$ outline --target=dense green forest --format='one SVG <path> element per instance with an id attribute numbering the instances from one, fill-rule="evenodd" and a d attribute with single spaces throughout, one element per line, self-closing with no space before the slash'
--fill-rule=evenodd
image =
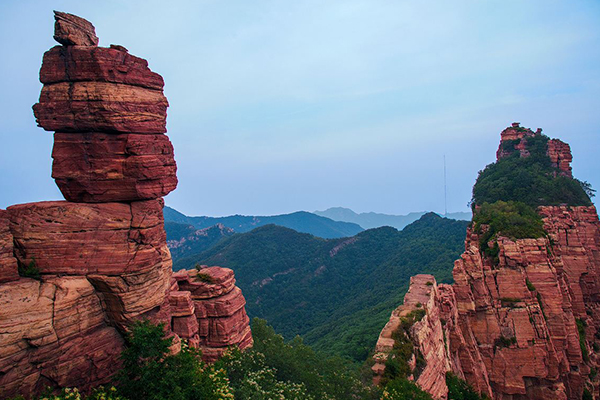
<path id="1" fill-rule="evenodd" d="M 420 273 L 433 273 L 440 282 L 451 282 L 453 262 L 463 252 L 465 233 L 468 222 L 445 219 L 430 212 L 401 231 L 388 227 L 367 230 L 351 238 L 326 240 L 275 225 L 264 226 L 247 233 L 226 238 L 214 247 L 203 253 L 178 260 L 173 269 L 193 268 L 196 263 L 232 268 L 247 301 L 246 307 L 249 315 L 266 319 L 279 332 L 289 339 L 299 334 L 317 350 L 363 362 L 373 348 L 380 331 L 393 309 L 402 303 L 411 276 Z"/>
<path id="2" fill-rule="evenodd" d="M 558 169 L 553 166 L 547 152 L 549 138 L 541 133 L 537 135 L 520 139 L 501 142 L 503 150 L 509 154 L 496 162 L 488 165 L 479 175 L 473 189 L 472 205 L 482 205 L 486 203 L 494 203 L 499 200 L 520 202 L 533 207 L 544 205 L 555 205 L 566 204 L 575 206 L 580 205 L 592 205 L 589 196 L 594 194 L 588 183 L 560 175 Z M 520 152 L 514 148 L 525 139 L 529 156 L 521 157 Z"/>
<path id="3" fill-rule="evenodd" d="M 250 216 L 236 215 L 224 217 L 209 217 L 205 216 L 189 217 L 169 207 L 164 207 L 164 214 L 165 221 L 175 222 L 194 226 L 198 229 L 205 229 L 220 224 L 233 229 L 236 233 L 244 233 L 265 225 L 274 224 L 296 230 L 296 231 L 310 234 L 324 238 L 338 238 L 352 236 L 364 230 L 357 224 L 332 220 L 312 213 L 301 211 L 288 214 L 269 216 Z"/>

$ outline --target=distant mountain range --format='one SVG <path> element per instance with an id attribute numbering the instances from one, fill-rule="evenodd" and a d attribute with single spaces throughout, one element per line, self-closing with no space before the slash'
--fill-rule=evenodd
<path id="1" fill-rule="evenodd" d="M 371 212 L 365 213 L 356 213 L 351 209 L 340 207 L 335 207 L 322 211 L 315 211 L 314 214 L 337 221 L 348 222 L 357 224 L 365 229 L 369 229 L 384 226 L 390 226 L 395 228 L 401 230 L 406 226 L 422 217 L 427 212 L 413 212 L 406 215 L 391 215 Z M 450 219 L 471 221 L 472 216 L 471 212 L 455 212 L 440 216 Z"/>
<path id="2" fill-rule="evenodd" d="M 266 225 L 245 233 L 226 237 L 204 252 L 181 257 L 174 262 L 174 270 L 193 268 L 198 263 L 232 268 L 235 272 L 238 286 L 242 289 L 247 302 L 247 310 L 251 317 L 264 318 L 289 339 L 299 334 L 310 344 L 321 350 L 363 361 L 373 348 L 379 332 L 388 319 L 391 311 L 400 303 L 408 286 L 410 276 L 419 273 L 433 273 L 439 281 L 451 281 L 453 262 L 464 249 L 464 239 L 468 222 L 442 218 L 430 212 L 400 231 L 390 227 L 384 227 L 363 231 L 352 237 L 324 239 L 276 225 Z"/>
<path id="3" fill-rule="evenodd" d="M 204 229 L 219 224 L 232 229 L 237 233 L 242 233 L 247 232 L 264 225 L 273 224 L 293 229 L 299 232 L 311 234 L 323 238 L 337 238 L 354 236 L 365 229 L 358 225 L 358 224 L 334 220 L 311 213 L 302 211 L 289 214 L 285 214 L 272 216 L 250 216 L 236 215 L 224 217 L 213 217 L 201 216 L 193 217 L 187 216 L 167 206 L 164 209 L 164 215 L 165 221 L 191 225 L 197 229 Z"/>

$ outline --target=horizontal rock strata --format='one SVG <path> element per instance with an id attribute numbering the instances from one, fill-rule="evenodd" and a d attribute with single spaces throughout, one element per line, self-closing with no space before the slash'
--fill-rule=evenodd
<path id="1" fill-rule="evenodd" d="M 177 187 L 177 176 L 172 144 L 165 134 L 167 101 L 162 92 L 163 78 L 149 69 L 146 60 L 130 55 L 123 46 L 99 47 L 93 24 L 77 16 L 56 12 L 55 39 L 61 44 L 45 54 L 40 76 L 43 87 L 39 103 L 34 106 L 34 113 L 41 127 L 55 131 L 52 175 L 66 200 L 15 205 L 0 211 L 0 397 L 35 396 L 48 386 L 56 388 L 77 387 L 83 391 L 108 382 L 119 368 L 124 336 L 133 321 L 145 319 L 164 324 L 166 336 L 173 339 L 171 351 L 177 353 L 185 339 L 190 346 L 205 349 L 204 358 L 212 362 L 229 346 L 249 347 L 252 339 L 241 292 L 236 286 L 232 271 L 215 267 L 206 269 L 204 276 L 211 282 L 204 282 L 197 277 L 189 277 L 180 281 L 187 290 L 181 290 L 172 275 L 172 263 L 164 229 L 162 198 Z"/>

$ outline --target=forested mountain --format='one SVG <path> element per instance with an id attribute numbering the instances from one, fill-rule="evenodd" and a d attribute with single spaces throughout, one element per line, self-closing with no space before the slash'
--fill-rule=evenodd
<path id="1" fill-rule="evenodd" d="M 419 273 L 433 273 L 440 282 L 450 281 L 453 262 L 463 250 L 463 243 L 468 222 L 445 219 L 430 212 L 401 231 L 388 227 L 367 230 L 353 237 L 327 240 L 275 225 L 264 226 L 247 233 L 231 236 L 203 253 L 181 259 L 174 264 L 174 269 L 191 268 L 197 263 L 232 268 L 247 300 L 247 311 L 253 317 L 265 318 L 279 332 L 289 338 L 299 334 L 317 349 L 363 361 L 373 348 L 379 332 L 387 320 L 391 311 L 403 298 L 410 276 Z"/>
<path id="2" fill-rule="evenodd" d="M 342 207 L 334 207 L 323 211 L 315 211 L 314 214 L 329 218 L 335 221 L 339 221 L 355 223 L 366 229 L 375 228 L 385 226 L 390 226 L 400 230 L 406 226 L 422 217 L 427 212 L 412 212 L 406 215 L 392 215 L 372 212 L 362 213 L 357 213 L 350 209 Z M 450 219 L 463 220 L 471 220 L 471 213 L 467 212 L 457 212 L 453 213 L 448 213 L 445 217 Z"/>
<path id="3" fill-rule="evenodd" d="M 221 224 L 218 224 L 208 228 L 201 229 L 197 229 L 192 225 L 183 223 L 171 222 L 167 221 L 165 224 L 165 229 L 167 236 L 167 244 L 170 250 L 173 261 L 190 254 L 196 254 L 207 250 L 218 243 L 221 239 L 234 235 L 233 229 L 226 227 Z"/>
<path id="4" fill-rule="evenodd" d="M 205 216 L 189 217 L 167 206 L 163 208 L 165 221 L 168 221 L 192 225 L 198 229 L 208 228 L 215 225 L 220 224 L 232 229 L 238 233 L 243 233 L 264 225 L 273 224 L 293 229 L 299 232 L 307 233 L 324 238 L 338 238 L 352 236 L 364 230 L 357 224 L 332 220 L 318 215 L 303 211 L 286 214 L 271 216 L 249 216 L 237 215 L 222 217 L 209 217 Z"/>

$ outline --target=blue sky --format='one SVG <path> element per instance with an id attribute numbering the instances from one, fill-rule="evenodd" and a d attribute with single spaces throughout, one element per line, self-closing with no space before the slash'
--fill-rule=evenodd
<path id="1" fill-rule="evenodd" d="M 443 158 L 446 154 L 448 187 L 448 211 L 465 211 L 478 170 L 494 160 L 501 130 L 514 121 L 568 142 L 572 146 L 574 175 L 600 189 L 598 162 L 600 139 L 600 3 L 596 1 L 509 0 L 437 1 L 169 1 L 47 1 L 10 0 L 0 3 L 1 60 L 0 65 L 0 115 L 2 122 L 0 156 L 0 208 L 19 203 L 63 198 L 50 177 L 52 134 L 36 127 L 31 107 L 39 97 L 38 73 L 43 53 L 54 44 L 52 9 L 78 14 L 94 23 L 101 45 L 122 44 L 133 54 L 147 59 L 152 70 L 164 76 L 169 103 L 168 134 L 174 144 L 180 184 L 165 202 L 190 215 L 271 214 L 345 206 L 357 210 L 400 214 L 423 210 L 444 211 Z"/>

